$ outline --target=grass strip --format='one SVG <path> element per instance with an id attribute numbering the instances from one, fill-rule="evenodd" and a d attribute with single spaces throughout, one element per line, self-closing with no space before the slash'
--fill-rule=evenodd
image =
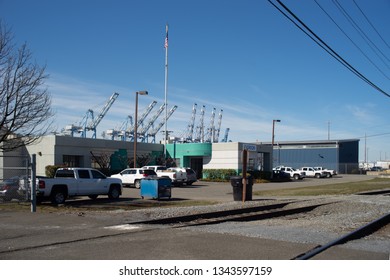
<path id="1" fill-rule="evenodd" d="M 254 191 L 253 194 L 259 196 L 308 196 L 331 195 L 345 195 L 356 194 L 362 192 L 374 191 L 377 190 L 390 189 L 390 179 L 384 178 L 375 178 L 370 180 L 357 182 L 342 183 L 332 184 L 317 186 L 312 186 L 296 188 L 286 189 L 269 190 L 259 191 Z"/>

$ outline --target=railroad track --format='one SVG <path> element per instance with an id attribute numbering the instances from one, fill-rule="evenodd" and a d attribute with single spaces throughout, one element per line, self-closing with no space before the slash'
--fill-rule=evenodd
<path id="1" fill-rule="evenodd" d="M 295 207 L 284 209 L 283 208 L 290 204 L 294 204 L 294 201 L 263 206 L 239 209 L 213 212 L 175 217 L 151 220 L 132 223 L 135 224 L 151 224 L 168 225 L 173 228 L 181 228 L 195 226 L 216 224 L 226 222 L 245 222 L 265 219 L 269 219 L 303 213 L 309 212 L 321 206 L 331 204 L 336 202 L 316 204 L 300 207 Z M 308 251 L 298 255 L 291 260 L 307 260 L 312 258 L 316 255 L 334 246 L 346 243 L 353 240 L 359 239 L 372 234 L 380 229 L 390 223 L 390 213 L 389 213 L 363 226 L 324 245 L 319 245 Z"/>
<path id="2" fill-rule="evenodd" d="M 170 228 L 181 228 L 215 224 L 227 222 L 244 222 L 261 220 L 282 217 L 286 217 L 291 215 L 308 213 L 321 206 L 334 204 L 338 202 L 322 203 L 315 201 L 305 200 L 306 206 L 294 205 L 304 201 L 298 201 L 294 200 L 253 207 L 248 207 L 223 211 L 219 211 L 180 216 L 158 219 L 139 221 L 128 223 L 125 225 L 140 225 L 141 227 L 134 227 L 135 231 L 126 231 L 118 233 L 109 233 L 105 232 L 94 236 L 79 237 L 74 239 L 48 243 L 37 245 L 30 245 L 3 251 L 0 254 L 27 250 L 38 249 L 46 247 L 74 244 L 95 240 L 122 236 L 142 231 L 152 231 L 162 229 L 159 227 L 142 227 L 142 225 L 164 225 Z M 326 244 L 317 246 L 308 251 L 296 256 L 291 260 L 305 260 L 310 259 L 322 252 L 336 245 L 343 244 L 349 241 L 361 238 L 370 235 L 384 226 L 390 224 L 390 213 L 382 217 L 339 238 Z"/>
<path id="3" fill-rule="evenodd" d="M 317 246 L 312 249 L 293 258 L 292 260 L 307 260 L 312 258 L 318 254 L 334 246 L 346 243 L 353 240 L 360 239 L 373 233 L 377 231 L 381 228 L 389 224 L 390 222 L 390 213 L 389 213 L 351 232 L 340 237 L 326 244 Z"/>
<path id="4" fill-rule="evenodd" d="M 158 219 L 142 221 L 130 223 L 131 224 L 150 224 L 169 225 L 176 228 L 181 227 L 197 226 L 215 224 L 226 222 L 244 222 L 268 219 L 302 213 L 310 212 L 316 208 L 331 203 L 323 203 L 300 207 L 293 207 L 286 209 L 283 208 L 296 202 L 291 201 L 290 202 L 286 202 L 261 206 L 236 209 L 230 210 L 211 212 L 189 215 Z"/>

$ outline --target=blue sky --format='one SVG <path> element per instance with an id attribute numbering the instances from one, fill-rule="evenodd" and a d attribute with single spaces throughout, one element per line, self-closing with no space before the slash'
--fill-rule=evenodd
<path id="1" fill-rule="evenodd" d="M 202 105 L 206 105 L 205 124 L 208 125 L 212 109 L 223 110 L 220 139 L 226 128 L 230 128 L 229 140 L 247 142 L 259 141 L 271 142 L 272 119 L 280 119 L 275 128 L 275 141 L 318 140 L 329 139 L 343 139 L 360 138 L 360 159 L 364 160 L 366 147 L 368 161 L 390 159 L 390 129 L 389 114 L 390 98 L 371 87 L 349 71 L 317 45 L 282 15 L 267 0 L 246 0 L 234 1 L 222 0 L 206 1 L 152 0 L 136 1 L 114 0 L 106 1 L 0 0 L 0 18 L 12 29 L 16 44 L 27 43 L 37 63 L 45 66 L 50 77 L 46 83 L 52 95 L 57 132 L 66 125 L 79 122 L 89 108 L 98 113 L 114 91 L 120 95 L 98 127 L 98 137 L 107 129 L 119 127 L 129 114 L 134 114 L 134 91 L 148 90 L 149 96 L 139 97 L 139 113 L 155 99 L 158 103 L 155 110 L 164 102 L 165 24 L 169 24 L 169 56 L 168 107 L 179 106 L 168 122 L 168 129 L 178 136 L 184 132 L 190 120 L 193 103 L 198 103 L 198 113 Z M 348 36 L 343 33 L 320 8 L 314 0 L 303 1 L 283 0 L 285 4 L 318 35 L 339 54 L 372 82 L 389 93 L 390 37 L 389 23 L 390 2 L 386 0 L 342 0 L 338 1 L 374 44 L 375 48 L 369 46 L 341 13 L 332 0 L 316 0 Z M 355 2 L 373 26 L 374 30 L 360 12 Z"/>

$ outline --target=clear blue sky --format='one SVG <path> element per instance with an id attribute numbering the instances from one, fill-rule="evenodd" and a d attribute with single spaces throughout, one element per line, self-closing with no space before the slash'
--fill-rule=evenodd
<path id="1" fill-rule="evenodd" d="M 128 115 L 134 113 L 134 91 L 149 90 L 149 96 L 139 98 L 139 113 L 153 100 L 157 101 L 156 110 L 164 101 L 165 23 L 169 24 L 169 60 L 168 107 L 179 106 L 167 125 L 174 135 L 183 134 L 190 119 L 192 106 L 197 103 L 199 112 L 202 105 L 206 105 L 205 124 L 208 126 L 212 108 L 216 108 L 217 115 L 223 108 L 221 139 L 226 128 L 230 128 L 229 140 L 247 142 L 259 141 L 271 142 L 272 119 L 280 119 L 275 128 L 275 141 L 315 140 L 332 139 L 360 138 L 360 159 L 364 160 L 366 143 L 368 160 L 390 159 L 390 126 L 389 117 L 390 99 L 354 75 L 319 47 L 265 0 L 216 1 L 143 0 L 114 0 L 106 1 L 0 0 L 0 18 L 12 29 L 16 44 L 27 43 L 36 61 L 42 65 L 46 64 L 49 77 L 47 84 L 52 95 L 58 132 L 66 125 L 79 122 L 89 108 L 98 112 L 114 91 L 120 95 L 98 127 L 98 136 L 107 129 L 119 127 Z M 371 48 L 342 14 L 332 0 L 316 0 L 348 36 L 344 34 L 319 7 L 314 0 L 303 1 L 283 0 L 286 5 L 329 45 L 373 83 L 389 93 L 390 59 L 390 2 L 386 0 L 338 0 L 342 6 L 376 46 Z M 373 26 L 374 30 L 358 9 L 355 2 Z"/>

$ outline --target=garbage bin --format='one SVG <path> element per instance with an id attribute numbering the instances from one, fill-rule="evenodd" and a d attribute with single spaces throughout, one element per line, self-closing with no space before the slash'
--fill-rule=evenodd
<path id="1" fill-rule="evenodd" d="M 243 177 L 241 176 L 232 176 L 231 178 L 230 176 L 230 181 L 233 188 L 233 195 L 234 201 L 242 201 L 243 199 Z M 252 176 L 248 176 L 247 179 L 246 190 L 245 201 L 251 201 L 252 199 L 253 185 L 253 180 Z"/>
<path id="2" fill-rule="evenodd" d="M 144 197 L 150 197 L 154 199 L 159 199 L 163 198 L 170 199 L 171 197 L 171 188 L 172 182 L 170 178 L 160 177 L 162 178 L 146 178 L 141 180 L 141 183 L 140 194 L 143 200 Z"/>

